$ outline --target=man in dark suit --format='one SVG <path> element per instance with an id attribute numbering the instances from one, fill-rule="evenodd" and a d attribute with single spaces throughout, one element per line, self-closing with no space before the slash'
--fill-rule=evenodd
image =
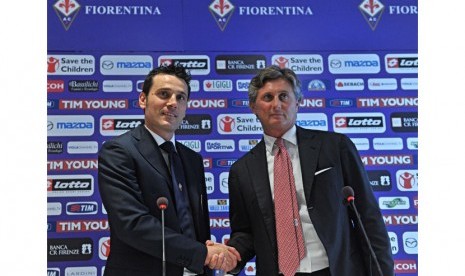
<path id="1" fill-rule="evenodd" d="M 99 164 L 98 179 L 100 194 L 109 218 L 111 248 L 105 269 L 105 276 L 145 276 L 162 275 L 163 264 L 161 211 L 157 205 L 157 199 L 164 196 L 169 203 L 165 212 L 166 275 L 172 276 L 191 275 L 211 275 L 211 269 L 224 269 L 226 265 L 236 264 L 237 251 L 220 244 L 210 242 L 206 243 L 210 238 L 209 217 L 202 156 L 174 140 L 174 133 L 185 116 L 190 90 L 190 74 L 181 66 L 168 65 L 153 69 L 146 77 L 139 99 L 139 105 L 144 111 L 145 123 L 126 133 L 104 143 L 99 154 Z M 181 169 L 176 170 L 171 154 L 180 156 Z M 175 152 L 169 147 L 175 144 Z"/>
<path id="2" fill-rule="evenodd" d="M 351 186 L 355 192 L 356 204 L 384 276 L 394 276 L 390 243 L 380 210 L 374 196 L 362 162 L 354 145 L 347 136 L 337 133 L 304 129 L 295 125 L 299 104 L 302 98 L 300 81 L 292 70 L 271 66 L 262 70 L 251 80 L 249 88 L 249 106 L 260 121 L 264 132 L 264 137 L 251 151 L 234 163 L 229 172 L 230 222 L 232 232 L 228 245 L 235 247 L 243 258 L 231 272 L 238 273 L 250 259 L 256 256 L 256 275 L 276 276 L 274 275 L 352 276 L 378 275 L 376 267 L 365 244 L 353 212 L 343 204 L 342 190 L 344 186 Z M 287 193 L 291 196 L 278 206 L 277 199 L 282 202 L 282 192 L 290 189 L 292 183 L 294 191 Z M 281 213 L 290 211 L 291 223 L 281 223 L 283 215 Z M 279 155 L 288 156 L 287 167 L 275 159 Z M 282 225 L 288 226 L 292 223 L 291 230 L 281 231 Z M 285 181 L 281 181 L 283 172 L 287 169 Z M 284 183 L 285 188 L 278 187 L 277 182 Z M 291 241 L 298 245 L 289 247 Z"/>

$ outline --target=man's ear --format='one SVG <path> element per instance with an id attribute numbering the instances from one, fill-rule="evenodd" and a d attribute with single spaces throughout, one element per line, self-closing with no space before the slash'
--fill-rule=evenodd
<path id="1" fill-rule="evenodd" d="M 145 110 L 146 105 L 147 97 L 144 92 L 141 92 L 139 95 L 139 104 L 140 108 L 144 109 Z"/>
<path id="2" fill-rule="evenodd" d="M 296 111 L 298 111 L 299 107 L 299 106 L 303 100 L 299 100 L 301 101 L 297 101 L 296 106 Z"/>

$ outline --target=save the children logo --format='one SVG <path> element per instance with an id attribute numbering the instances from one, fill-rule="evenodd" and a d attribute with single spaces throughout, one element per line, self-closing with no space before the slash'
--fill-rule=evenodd
<path id="1" fill-rule="evenodd" d="M 383 4 L 378 0 L 363 0 L 359 7 L 360 10 L 365 19 L 373 31 L 375 30 L 380 20 L 385 8 Z"/>
<path id="2" fill-rule="evenodd" d="M 235 8 L 233 4 L 228 0 L 215 0 L 209 5 L 209 9 L 213 17 L 221 30 L 222 31 L 224 31 L 232 15 Z"/>
<path id="3" fill-rule="evenodd" d="M 57 15 L 66 31 L 69 29 L 72 23 L 76 17 L 81 7 L 81 5 L 75 0 L 57 0 L 53 6 L 57 14 Z"/>

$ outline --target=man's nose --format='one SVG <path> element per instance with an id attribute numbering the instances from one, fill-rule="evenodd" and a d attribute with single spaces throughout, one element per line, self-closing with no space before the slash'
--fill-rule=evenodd
<path id="1" fill-rule="evenodd" d="M 173 107 L 177 107 L 177 99 L 176 94 L 173 93 L 169 99 L 168 100 L 168 105 Z"/>
<path id="2" fill-rule="evenodd" d="M 275 97 L 272 102 L 273 108 L 281 108 L 282 103 L 279 98 L 280 97 Z"/>

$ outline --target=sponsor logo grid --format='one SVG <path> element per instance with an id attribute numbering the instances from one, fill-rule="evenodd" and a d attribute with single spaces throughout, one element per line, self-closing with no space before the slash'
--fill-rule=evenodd
<path id="1" fill-rule="evenodd" d="M 182 55 L 165 53 L 114 55 L 89 52 L 81 55 L 49 53 L 47 57 L 48 71 L 47 180 L 48 210 L 48 275 L 68 275 L 75 274 L 98 275 L 104 266 L 110 250 L 109 225 L 98 191 L 97 174 L 98 165 L 97 158 L 98 150 L 105 141 L 143 124 L 143 114 L 136 103 L 142 87 L 141 80 L 151 67 L 162 64 L 179 63 L 191 69 L 195 87 L 188 104 L 188 112 L 175 135 L 180 142 L 203 156 L 212 234 L 218 242 L 229 240 L 229 223 L 228 172 L 233 163 L 260 142 L 262 130 L 260 123 L 248 108 L 249 102 L 247 94 L 250 79 L 257 70 L 271 64 L 293 67 L 301 80 L 304 98 L 299 107 L 297 125 L 309 129 L 334 131 L 348 135 L 360 153 L 390 236 L 396 271 L 405 274 L 417 272 L 418 221 L 417 217 L 419 180 L 417 167 L 418 139 L 417 54 L 411 53 L 398 54 L 387 52 L 342 54 L 325 52 L 292 54 L 275 52 L 257 54 L 243 53 L 236 55 L 209 52 Z M 211 5 L 210 12 L 224 32 L 232 16 L 245 12 L 233 6 L 221 12 Z M 242 275 L 255 275 L 255 262 L 248 262 Z M 72 261 L 81 261 L 79 266 L 72 265 Z M 381 17 L 380 11 L 371 17 Z M 224 4 L 232 1 L 216 1 Z"/>

